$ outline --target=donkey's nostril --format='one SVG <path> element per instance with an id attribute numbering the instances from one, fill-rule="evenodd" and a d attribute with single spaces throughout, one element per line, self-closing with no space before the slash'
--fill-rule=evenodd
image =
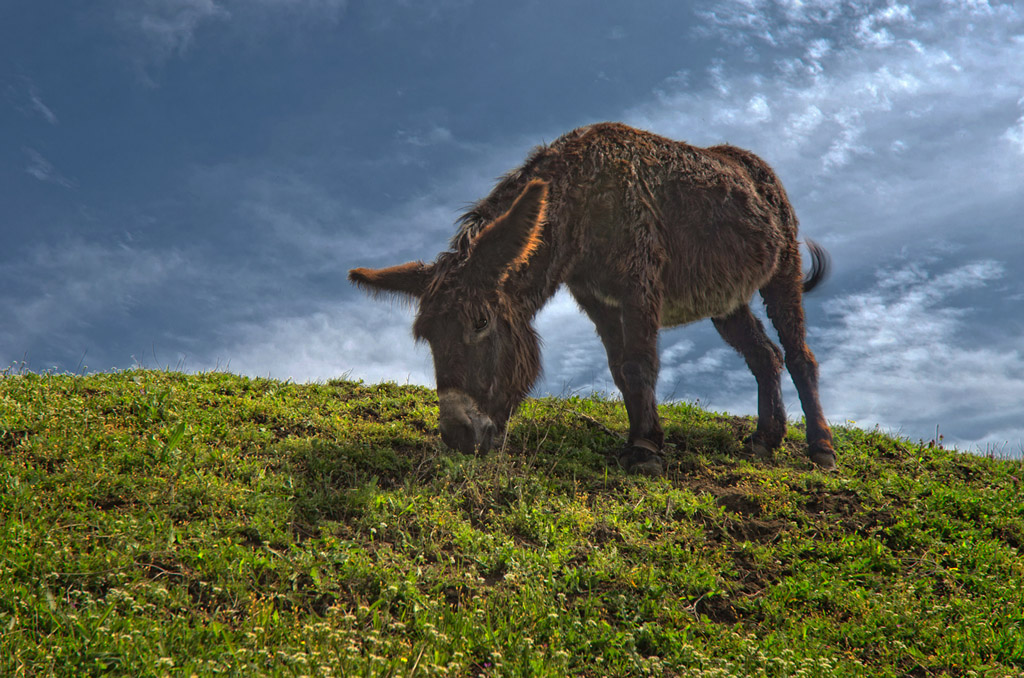
<path id="1" fill-rule="evenodd" d="M 466 454 L 474 453 L 478 446 L 481 453 L 488 451 L 495 436 L 495 426 L 490 417 L 481 412 L 476 401 L 464 392 L 453 389 L 439 390 L 439 422 L 442 438 L 445 444 Z"/>
<path id="2" fill-rule="evenodd" d="M 448 446 L 465 454 L 473 454 L 476 447 L 476 439 L 473 427 L 468 423 L 464 423 L 457 421 L 452 422 L 445 422 L 441 424 L 440 429 L 443 442 Z"/>

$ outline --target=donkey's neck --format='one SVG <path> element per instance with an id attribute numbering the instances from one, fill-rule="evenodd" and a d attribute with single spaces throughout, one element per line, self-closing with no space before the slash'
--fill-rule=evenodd
<path id="1" fill-rule="evenodd" d="M 520 307 L 528 318 L 533 318 L 554 295 L 565 280 L 572 258 L 566 248 L 559 246 L 559 230 L 552 222 L 546 226 L 542 242 L 531 256 L 529 261 L 521 270 L 511 273 L 506 283 L 506 292 Z"/>
<path id="2" fill-rule="evenodd" d="M 540 242 L 530 255 L 528 261 L 519 268 L 510 272 L 505 284 L 505 291 L 528 318 L 533 318 L 560 287 L 578 254 L 570 236 L 570 226 L 563 213 L 564 205 L 553 189 L 548 202 L 547 216 Z M 487 225 L 505 213 L 521 193 L 530 178 L 542 176 L 550 179 L 551 174 L 540 172 L 539 168 L 550 154 L 545 146 L 535 150 L 524 167 L 505 176 L 486 198 L 480 201 L 460 219 L 461 227 L 452 241 L 453 250 L 463 257 L 468 256 L 473 238 Z"/>

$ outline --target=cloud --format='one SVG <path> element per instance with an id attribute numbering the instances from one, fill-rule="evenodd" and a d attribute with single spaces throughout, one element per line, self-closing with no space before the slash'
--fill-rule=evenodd
<path id="1" fill-rule="evenodd" d="M 908 40 L 930 43 L 942 39 L 954 41 L 960 38 L 987 35 L 992 26 L 1000 25 L 1010 28 L 1020 17 L 1017 9 L 1009 4 L 990 5 L 986 0 L 942 3 L 914 2 L 901 3 L 890 0 L 871 0 L 859 3 L 849 3 L 838 0 L 726 0 L 707 4 L 695 13 L 705 21 L 693 29 L 697 35 L 714 37 L 728 44 L 756 48 L 756 54 L 770 56 L 773 49 L 778 56 L 794 49 L 800 50 L 813 41 L 843 50 L 883 50 Z"/>
<path id="2" fill-rule="evenodd" d="M 297 19 L 300 24 L 318 25 L 337 22 L 345 15 L 349 0 L 109 0 L 116 29 L 119 35 L 131 45 L 131 56 L 147 84 L 156 85 L 148 71 L 154 66 L 159 67 L 172 58 L 183 56 L 195 42 L 197 34 L 205 27 L 238 25 L 237 30 L 245 33 L 281 30 L 281 19 Z"/>
<path id="3" fill-rule="evenodd" d="M 566 290 L 561 289 L 537 315 L 535 326 L 541 338 L 542 346 L 542 379 L 535 392 L 542 394 L 551 393 L 567 395 L 573 393 L 618 393 L 609 371 L 605 352 L 592 323 L 586 317 Z"/>
<path id="4" fill-rule="evenodd" d="M 702 30 L 710 36 L 755 48 L 759 60 L 714 61 L 704 73 L 704 87 L 698 74 L 684 83 L 668 80 L 650 99 L 625 113 L 626 122 L 700 145 L 728 142 L 754 150 L 778 170 L 801 219 L 803 232 L 832 249 L 839 276 L 853 275 L 871 265 L 879 252 L 893 251 L 912 242 L 933 246 L 942 241 L 998 247 L 1009 257 L 1024 254 L 1024 240 L 1010 236 L 1018 227 L 1006 219 L 1022 210 L 1024 129 L 1019 92 L 1024 91 L 1024 71 L 1005 68 L 1007 64 L 1024 62 L 1024 17 L 1014 6 L 989 7 L 983 4 L 877 3 L 854 7 L 844 3 L 739 1 L 715 4 Z M 877 32 L 885 27 L 893 39 L 865 39 L 865 26 Z"/>
<path id="5" fill-rule="evenodd" d="M 21 356 L 28 347 L 46 346 L 51 350 L 56 347 L 69 355 L 90 348 L 90 330 L 94 323 L 113 323 L 145 310 L 152 296 L 163 294 L 167 286 L 197 275 L 185 257 L 174 251 L 157 251 L 135 248 L 123 243 L 109 244 L 70 237 L 58 243 L 36 245 L 22 258 L 6 262 L 0 273 L 0 303 L 4 307 L 7 320 L 0 329 L 0 355 Z"/>
<path id="6" fill-rule="evenodd" d="M 1002 262 L 975 259 L 937 273 L 905 261 L 900 267 L 879 269 L 872 287 L 841 295 L 824 305 L 833 322 L 827 328 L 818 328 L 813 339 L 819 350 L 822 390 L 828 416 L 835 421 L 855 420 L 861 425 L 877 425 L 896 431 L 925 432 L 941 424 L 948 441 L 967 447 L 992 439 L 991 428 L 1001 428 L 1011 442 L 1024 441 L 1024 359 L 1019 344 L 1000 346 L 989 341 L 978 342 L 976 325 L 982 317 L 970 299 L 996 293 L 990 288 L 1004 280 L 1007 272 Z"/>
<path id="7" fill-rule="evenodd" d="M 184 53 L 193 41 L 195 32 L 201 24 L 229 18 L 231 14 L 225 7 L 213 0 L 132 0 L 120 4 L 116 13 L 117 21 L 123 30 L 138 37 L 148 50 L 147 58 L 161 63 L 172 56 Z"/>
<path id="8" fill-rule="evenodd" d="M 74 182 L 66 178 L 57 171 L 52 164 L 40 153 L 34 149 L 27 147 L 23 149 L 29 160 L 28 164 L 25 169 L 26 173 L 41 181 L 54 184 L 68 188 L 71 188 L 75 186 Z"/>
<path id="9" fill-rule="evenodd" d="M 373 307 L 360 303 L 342 302 L 324 306 L 323 310 L 305 316 L 278 316 L 262 322 L 249 322 L 231 328 L 229 335 L 240 339 L 227 341 L 211 351 L 204 361 L 189 363 L 196 370 L 227 369 L 234 373 L 294 380 L 299 382 L 320 381 L 337 377 L 360 379 L 372 383 L 383 381 L 433 385 L 433 369 L 428 346 L 414 344 L 411 332 L 412 310 L 397 303 L 389 310 L 379 302 Z"/>
<path id="10" fill-rule="evenodd" d="M 56 126 L 59 122 L 57 116 L 42 100 L 37 90 L 33 86 L 29 92 L 31 110 L 40 116 L 50 124 Z"/>
<path id="11" fill-rule="evenodd" d="M 1010 127 L 1001 135 L 1001 139 L 1008 142 L 1018 153 L 1024 155 L 1024 115 L 1022 115 L 1013 126 Z M 1024 109 L 1024 97 L 1018 101 L 1020 108 Z"/>
<path id="12" fill-rule="evenodd" d="M 262 248 L 258 256 L 266 256 L 289 268 L 310 271 L 347 271 L 350 267 L 387 265 L 411 259 L 433 260 L 436 253 L 446 248 L 455 220 L 473 191 L 465 189 L 464 182 L 480 183 L 480 176 L 453 176 L 446 182 L 380 211 L 369 211 L 354 197 L 332 185 L 330 177 L 315 171 L 296 171 L 283 164 L 267 165 L 246 161 L 193 168 L 189 192 L 229 213 L 221 216 L 222 230 L 241 246 Z"/>
<path id="13" fill-rule="evenodd" d="M 865 47 L 872 48 L 879 48 L 891 45 L 897 40 L 889 28 L 903 24 L 908 24 L 914 20 L 913 14 L 907 5 L 897 4 L 890 4 L 863 17 L 859 20 L 855 34 L 860 44 Z"/>
<path id="14" fill-rule="evenodd" d="M 745 43 L 768 42 L 758 46 L 763 56 L 752 73 L 741 61 L 732 60 L 727 73 L 723 61 L 716 61 L 707 72 L 717 97 L 688 86 L 664 92 L 661 99 L 637 108 L 637 115 L 669 109 L 684 116 L 675 120 L 674 129 L 684 130 L 695 121 L 719 121 L 708 133 L 717 133 L 722 123 L 750 128 L 763 121 L 743 117 L 744 104 L 759 95 L 772 105 L 784 105 L 787 113 L 799 116 L 816 107 L 829 120 L 840 114 L 850 118 L 905 109 L 915 99 L 933 99 L 944 93 L 975 98 L 980 88 L 997 98 L 975 102 L 987 108 L 1015 103 L 1021 90 L 1008 85 L 1006 78 L 1019 83 L 1024 76 L 1007 73 L 1005 65 L 1024 52 L 1024 42 L 1015 37 L 1023 28 L 1021 14 L 1007 5 L 989 13 L 970 6 L 941 5 L 941 10 L 893 4 L 853 8 L 834 2 L 773 2 L 754 0 L 715 3 L 715 10 L 698 10 L 709 22 L 695 30 Z M 790 134 L 782 149 L 804 142 L 819 146 L 819 141 Z M 761 133 L 788 130 L 787 116 L 775 116 L 776 124 Z M 963 38 L 965 26 L 973 40 Z M 916 107 L 917 118 L 926 111 Z M 786 41 L 772 36 L 786 35 Z M 689 132 L 702 127 L 693 124 Z M 785 42 L 785 48 L 772 46 Z"/>
<path id="15" fill-rule="evenodd" d="M 30 78 L 23 76 L 14 76 L 9 78 L 8 84 L 4 88 L 6 97 L 15 108 L 28 117 L 37 117 L 54 126 L 59 125 L 59 120 L 56 114 L 43 100 L 38 88 Z"/>
<path id="16" fill-rule="evenodd" d="M 767 71 L 746 72 L 735 64 L 728 73 L 720 62 L 708 70 L 712 92 L 689 87 L 663 88 L 658 98 L 629 112 L 628 117 L 636 124 L 700 143 L 715 143 L 724 139 L 757 147 L 776 164 L 803 162 L 817 154 L 820 169 L 828 173 L 848 165 L 856 156 L 871 156 L 900 138 L 911 150 L 929 152 L 928 145 L 944 146 L 940 135 L 967 127 L 964 115 L 978 122 L 991 115 L 1016 111 L 1024 75 L 1008 75 L 1003 65 L 1024 57 L 1024 44 L 1009 38 L 1012 28 L 995 32 L 990 44 L 952 52 L 956 44 L 925 43 L 906 40 L 883 49 L 866 50 L 850 48 L 822 52 L 818 42 L 810 44 L 799 57 L 780 57 Z"/>
<path id="17" fill-rule="evenodd" d="M 430 146 L 452 142 L 453 138 L 452 131 L 442 126 L 434 125 L 427 129 L 418 131 L 400 130 L 395 135 L 400 142 L 409 144 L 413 146 L 422 147 Z"/>

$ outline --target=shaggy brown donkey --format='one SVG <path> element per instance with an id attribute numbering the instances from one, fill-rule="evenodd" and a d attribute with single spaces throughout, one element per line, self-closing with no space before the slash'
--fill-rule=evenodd
<path id="1" fill-rule="evenodd" d="M 802 296 L 826 275 L 827 255 L 809 240 L 812 271 L 804 282 L 795 216 L 784 189 L 770 167 L 752 153 L 727 145 L 699 148 L 613 122 L 579 128 L 538 149 L 463 216 L 450 248 L 429 265 L 418 261 L 378 270 L 359 268 L 349 271 L 350 280 L 371 291 L 409 295 L 420 302 L 413 333 L 430 344 L 435 365 L 441 435 L 446 444 L 467 453 L 488 450 L 503 433 L 507 421 L 536 380 L 540 370 L 539 343 L 531 319 L 563 283 L 593 322 L 605 347 L 613 379 L 622 393 L 630 422 L 629 446 L 619 460 L 632 473 L 662 473 L 663 433 L 656 408 L 655 389 L 658 373 L 657 334 L 659 329 L 710 317 L 722 337 L 744 357 L 758 384 L 758 425 L 746 444 L 757 453 L 779 447 L 787 427 L 780 380 L 784 353 L 770 340 L 748 304 L 758 290 L 785 349 L 785 363 L 796 385 L 806 418 L 808 455 L 822 469 L 836 466 L 831 434 L 819 403 L 816 360 L 806 344 Z"/>

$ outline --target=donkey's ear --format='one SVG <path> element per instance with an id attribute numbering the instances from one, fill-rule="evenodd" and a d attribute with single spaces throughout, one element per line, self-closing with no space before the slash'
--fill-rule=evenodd
<path id="1" fill-rule="evenodd" d="M 507 212 L 482 229 L 473 241 L 469 259 L 474 272 L 495 283 L 500 283 L 508 274 L 524 265 L 540 244 L 548 191 L 548 182 L 533 179 L 524 189 Z"/>
<path id="2" fill-rule="evenodd" d="M 426 265 L 419 261 L 415 261 L 387 268 L 377 269 L 357 268 L 349 271 L 348 277 L 350 281 L 374 294 L 385 293 L 401 294 L 417 298 L 421 297 L 427 286 L 432 274 L 432 265 Z"/>

